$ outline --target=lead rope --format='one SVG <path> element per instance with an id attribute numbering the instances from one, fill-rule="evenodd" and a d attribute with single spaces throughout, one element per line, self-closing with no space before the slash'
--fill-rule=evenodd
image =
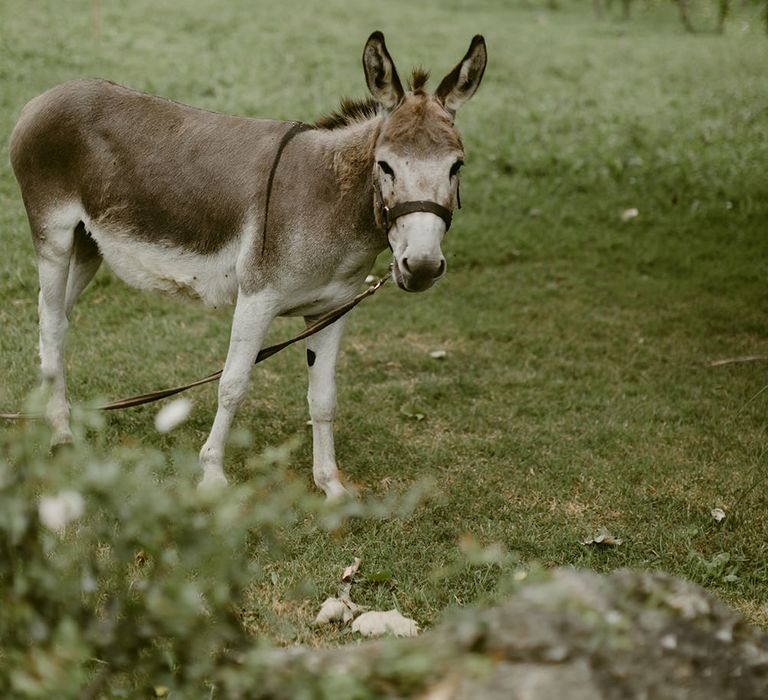
<path id="1" fill-rule="evenodd" d="M 363 300 L 377 291 L 391 276 L 391 269 L 374 284 L 350 301 L 320 318 L 302 332 L 290 339 L 263 349 L 258 354 L 254 364 L 257 364 L 295 343 L 313 335 L 335 322 L 349 312 Z M 148 404 L 185 391 L 191 388 L 213 382 L 219 379 L 224 370 L 219 370 L 207 376 L 180 386 L 146 393 L 110 402 L 96 409 L 104 411 L 116 410 Z M 262 258 L 265 251 L 269 207 L 275 174 L 284 149 L 293 137 L 301 132 L 313 128 L 300 122 L 295 122 L 291 128 L 283 135 L 276 152 L 267 182 L 264 213 L 264 220 L 262 228 Z M 19 412 L 2 412 L 0 418 L 10 420 L 42 418 L 41 414 L 27 414 Z"/>
<path id="2" fill-rule="evenodd" d="M 366 298 L 372 295 L 382 287 L 391 276 L 390 270 L 384 276 L 349 302 L 333 310 L 320 318 L 294 337 L 263 349 L 258 354 L 254 364 L 257 364 L 295 343 L 317 333 L 341 318 Z M 154 402 L 202 385 L 218 380 L 222 374 L 223 370 L 219 370 L 203 378 L 176 387 L 159 390 L 113 401 L 97 408 L 96 410 L 106 411 L 124 409 Z M 42 418 L 43 414 L 7 413 L 0 413 L 0 419 L 16 420 L 21 419 L 33 419 Z"/>

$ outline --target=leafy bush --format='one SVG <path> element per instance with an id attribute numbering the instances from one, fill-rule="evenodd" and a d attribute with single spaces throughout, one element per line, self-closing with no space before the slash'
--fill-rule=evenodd
<path id="1" fill-rule="evenodd" d="M 195 486 L 198 476 L 195 455 L 176 455 L 173 465 L 158 451 L 139 447 L 120 448 L 109 455 L 83 439 L 52 456 L 47 453 L 47 430 L 39 424 L 5 431 L 0 443 L 0 698 L 193 697 L 256 697 L 268 643 L 245 632 L 238 613 L 246 585 L 261 572 L 262 563 L 247 556 L 254 537 L 269 556 L 279 555 L 281 528 L 312 519 L 315 527 L 331 531 L 351 515 L 384 515 L 389 506 L 351 502 L 331 508 L 286 469 L 291 447 L 275 448 L 252 460 L 252 479 L 216 493 L 199 493 Z"/>

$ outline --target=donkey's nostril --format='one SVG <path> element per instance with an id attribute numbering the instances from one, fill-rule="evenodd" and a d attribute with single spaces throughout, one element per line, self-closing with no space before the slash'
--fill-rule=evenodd
<path id="1" fill-rule="evenodd" d="M 401 264 L 405 271 L 410 273 L 411 271 L 409 266 L 407 257 L 405 257 L 401 259 Z"/>
<path id="2" fill-rule="evenodd" d="M 439 277 L 443 275 L 445 271 L 446 267 L 446 263 L 445 259 L 441 259 L 439 267 L 437 272 L 436 277 Z"/>

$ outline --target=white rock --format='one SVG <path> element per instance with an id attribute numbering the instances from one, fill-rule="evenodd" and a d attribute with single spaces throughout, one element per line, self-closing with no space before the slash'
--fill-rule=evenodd
<path id="1" fill-rule="evenodd" d="M 720 522 L 726 518 L 726 513 L 720 508 L 712 508 L 711 512 L 712 517 L 717 521 L 715 522 Z"/>
<path id="2" fill-rule="evenodd" d="M 192 402 L 186 398 L 179 398 L 166 405 L 156 414 L 155 421 L 155 426 L 159 433 L 168 433 L 186 420 L 191 412 Z"/>
<path id="3" fill-rule="evenodd" d="M 436 359 L 443 359 L 447 356 L 447 352 L 445 350 L 439 349 L 441 350 L 435 350 L 430 352 L 429 354 L 431 358 Z"/>
<path id="4" fill-rule="evenodd" d="M 386 612 L 372 611 L 364 613 L 355 620 L 352 626 L 352 630 L 366 636 L 380 636 L 386 634 L 405 637 L 413 637 L 418 635 L 419 629 L 415 621 L 405 617 L 398 611 L 394 609 Z"/>
<path id="5" fill-rule="evenodd" d="M 328 597 L 322 605 L 320 610 L 314 621 L 314 624 L 321 625 L 340 620 L 344 623 L 350 622 L 361 608 L 348 599 L 342 600 L 338 598 Z"/>
<path id="6" fill-rule="evenodd" d="M 622 212 L 621 217 L 622 221 L 626 222 L 638 217 L 639 216 L 639 212 L 637 208 L 628 208 Z"/>
<path id="7" fill-rule="evenodd" d="M 69 523 L 81 517 L 85 509 L 85 503 L 80 493 L 70 490 L 65 490 L 54 496 L 44 496 L 40 498 L 38 509 L 40 519 L 44 526 L 51 530 L 58 532 L 64 530 Z"/>
<path id="8" fill-rule="evenodd" d="M 331 623 L 332 621 L 341 620 L 346 621 L 344 618 L 346 613 L 350 614 L 349 620 L 351 617 L 351 613 L 341 600 L 332 597 L 326 599 L 322 605 L 320 610 L 313 623 L 318 625 Z"/>

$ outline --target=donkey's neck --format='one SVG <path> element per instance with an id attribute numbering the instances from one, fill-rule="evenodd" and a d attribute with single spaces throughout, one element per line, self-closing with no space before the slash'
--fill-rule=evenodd
<path id="1" fill-rule="evenodd" d="M 338 179 L 341 191 L 345 194 L 358 187 L 362 186 L 369 177 L 372 170 L 375 146 L 381 127 L 381 118 L 377 117 L 366 121 L 350 125 L 325 132 L 329 135 L 334 170 Z"/>
<path id="2" fill-rule="evenodd" d="M 361 230 L 358 232 L 370 239 L 379 241 L 382 249 L 386 246 L 386 234 L 377 227 L 374 210 L 373 174 L 374 154 L 382 123 L 382 117 L 377 116 L 370 119 L 329 130 L 317 130 L 317 136 L 323 148 L 327 168 L 333 172 L 338 188 L 339 207 L 356 221 Z"/>

